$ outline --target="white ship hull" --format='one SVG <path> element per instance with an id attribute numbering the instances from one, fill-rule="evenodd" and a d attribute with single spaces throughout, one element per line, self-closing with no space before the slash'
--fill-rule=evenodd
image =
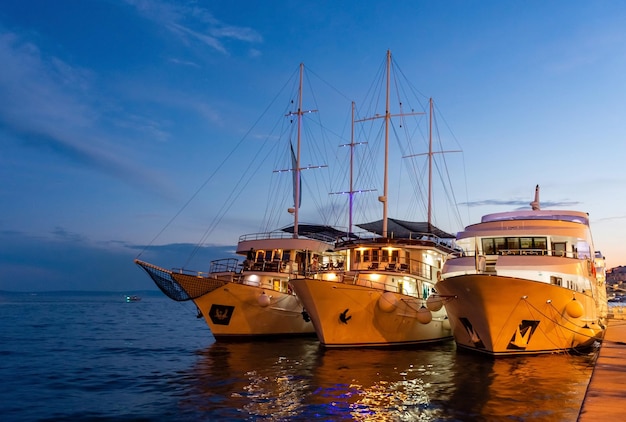
<path id="1" fill-rule="evenodd" d="M 307 315 L 303 313 L 303 306 L 293 292 L 289 284 L 289 274 L 269 271 L 251 271 L 240 273 L 229 271 L 218 273 L 190 273 L 176 272 L 158 267 L 151 264 L 135 260 L 146 271 L 161 290 L 169 297 L 177 301 L 193 300 L 199 311 L 216 339 L 223 338 L 282 336 L 301 335 L 315 335 L 315 330 Z"/>
<path id="2" fill-rule="evenodd" d="M 302 305 L 293 294 L 267 290 L 259 287 L 235 283 L 229 283 L 224 286 L 193 300 L 205 319 L 211 331 L 216 338 L 237 337 L 250 337 L 296 335 L 314 335 L 315 331 L 312 323 L 305 320 L 302 313 L 303 309 Z"/>
<path id="3" fill-rule="evenodd" d="M 561 352 L 589 346 L 603 337 L 606 323 L 606 295 L 603 275 L 598 276 L 598 266 L 603 272 L 601 253 L 596 253 L 590 231 L 588 213 L 565 210 L 540 210 L 538 185 L 530 209 L 484 215 L 479 223 L 468 226 L 457 234 L 456 242 L 461 251 L 454 257 L 446 261 L 442 271 L 442 279 L 437 285 L 438 292 L 446 297 L 446 307 L 456 342 L 459 346 L 493 355 L 520 355 Z"/>
<path id="4" fill-rule="evenodd" d="M 468 274 L 448 278 L 438 283 L 437 287 L 440 294 L 448 297 L 445 305 L 456 342 L 462 347 L 495 355 L 513 355 L 558 352 L 591 345 L 598 338 L 602 337 L 604 326 L 598 314 L 596 300 L 588 294 L 541 282 L 511 277 L 482 274 Z"/>
<path id="5" fill-rule="evenodd" d="M 292 282 L 295 291 L 311 318 L 320 342 L 327 347 L 345 347 L 366 346 L 373 347 L 406 345 L 451 340 L 452 336 L 444 309 L 431 313 L 432 320 L 425 324 L 420 321 L 420 313 L 427 311 L 422 305 L 425 301 L 409 296 L 359 285 L 313 279 L 299 279 Z"/>

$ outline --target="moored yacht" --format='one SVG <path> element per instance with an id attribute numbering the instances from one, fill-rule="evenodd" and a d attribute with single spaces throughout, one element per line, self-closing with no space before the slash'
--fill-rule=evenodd
<path id="1" fill-rule="evenodd" d="M 574 211 L 540 210 L 539 189 L 537 185 L 531 210 L 496 213 L 483 216 L 481 222 L 467 227 L 457 235 L 456 243 L 463 253 L 446 261 L 443 268 L 442 279 L 437 286 L 439 293 L 447 298 L 446 307 L 455 340 L 459 346 L 493 355 L 512 355 L 557 352 L 591 345 L 597 339 L 602 337 L 606 321 L 606 294 L 601 292 L 603 281 L 597 277 L 595 252 L 587 213 Z"/>
<path id="2" fill-rule="evenodd" d="M 383 208 L 381 221 L 358 225 L 364 232 L 352 233 L 352 195 L 356 192 L 352 184 L 352 152 L 350 166 L 349 209 L 349 229 L 345 238 L 337 242 L 334 249 L 335 257 L 325 257 L 317 269 L 312 269 L 308 277 L 293 280 L 294 289 L 311 318 L 319 340 L 325 347 L 379 347 L 416 344 L 451 340 L 452 336 L 442 299 L 436 295 L 436 285 L 444 261 L 453 251 L 453 236 L 435 227 L 431 222 L 431 205 L 430 198 L 432 167 L 432 119 L 433 103 L 430 99 L 429 153 L 420 155 L 428 155 L 428 222 L 414 222 L 388 218 L 388 161 L 390 122 L 391 118 L 427 113 L 412 112 L 392 115 L 390 111 L 390 76 L 391 54 L 388 50 L 386 65 L 386 112 L 358 122 L 371 121 L 379 118 L 384 119 L 384 180 L 383 194 L 379 198 Z M 402 119 L 401 129 L 406 131 L 406 121 Z M 356 144 L 353 137 L 350 144 L 351 150 Z"/>
<path id="3" fill-rule="evenodd" d="M 301 303 L 294 293 L 290 283 L 294 278 L 305 277 L 313 261 L 324 261 L 326 255 L 331 254 L 334 242 L 342 234 L 327 226 L 303 225 L 299 223 L 299 212 L 301 197 L 301 170 L 315 167 L 302 167 L 300 163 L 302 115 L 313 112 L 302 110 L 303 73 L 305 68 L 301 63 L 299 71 L 299 82 L 297 98 L 297 110 L 287 113 L 291 126 L 297 130 L 295 150 L 289 137 L 289 169 L 274 172 L 292 172 L 294 206 L 287 209 L 293 217 L 293 226 L 280 230 L 241 236 L 238 243 L 236 253 L 245 258 L 242 263 L 238 258 L 229 258 L 211 261 L 209 271 L 191 271 L 184 269 L 166 269 L 138 259 L 134 261 L 145 270 L 159 288 L 170 298 L 177 301 L 193 300 L 199 311 L 198 316 L 203 316 L 215 338 L 254 337 L 265 336 L 314 334 L 314 328 Z M 251 209 L 258 204 L 249 203 Z"/>
<path id="4" fill-rule="evenodd" d="M 303 226 L 299 232 L 299 236 L 294 238 L 292 232 L 278 231 L 240 236 L 236 252 L 246 258 L 241 263 L 236 257 L 212 261 L 208 272 L 195 272 L 179 269 L 166 269 L 135 259 L 136 263 L 146 271 L 160 289 L 170 298 L 177 301 L 193 300 L 216 339 L 243 337 L 258 337 L 282 335 L 314 335 L 314 328 L 301 303 L 292 290 L 290 280 L 306 275 L 311 262 L 324 261 L 335 237 L 324 238 L 319 226 Z M 292 227 L 285 230 L 294 231 Z"/>
<path id="5" fill-rule="evenodd" d="M 389 219 L 393 229 L 388 236 L 380 236 L 381 221 L 363 225 L 371 230 L 357 234 L 350 239 L 338 242 L 334 250 L 335 256 L 323 257 L 317 268 L 312 268 L 309 277 L 292 280 L 294 288 L 311 318 L 319 340 L 325 347 L 373 347 L 407 345 L 442 341 L 452 338 L 442 299 L 437 296 L 435 288 L 445 258 L 453 252 L 452 245 L 453 236 L 425 223 L 418 223 Z"/>

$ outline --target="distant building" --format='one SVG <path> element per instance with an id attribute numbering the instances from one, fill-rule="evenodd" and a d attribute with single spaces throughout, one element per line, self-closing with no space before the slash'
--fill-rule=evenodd
<path id="1" fill-rule="evenodd" d="M 609 286 L 619 285 L 620 287 L 626 280 L 626 266 L 620 266 L 607 270 L 606 283 Z"/>

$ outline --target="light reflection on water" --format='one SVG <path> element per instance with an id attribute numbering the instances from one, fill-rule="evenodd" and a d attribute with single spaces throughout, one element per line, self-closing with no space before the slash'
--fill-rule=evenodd
<path id="1" fill-rule="evenodd" d="M 416 348 L 394 349 L 325 349 L 313 338 L 233 343 L 215 342 L 203 320 L 195 318 L 195 307 L 171 301 L 156 292 L 153 296 L 145 295 L 140 302 L 127 304 L 120 296 L 63 294 L 35 295 L 0 295 L 0 386 L 0 412 L 3 421 L 22 420 L 159 420 L 194 421 L 227 420 L 288 420 L 493 421 L 576 421 L 591 373 L 594 355 L 555 355 L 496 359 L 457 350 L 453 342 Z"/>
<path id="2" fill-rule="evenodd" d="M 415 420 L 424 421 L 465 420 L 575 421 L 590 377 L 594 355 L 553 355 L 496 359 L 457 350 L 452 342 L 423 348 L 385 350 L 377 349 L 323 349 L 314 339 L 293 339 L 262 342 L 236 343 L 215 343 L 200 353 L 199 361 L 184 377 L 193 385 L 184 407 L 188 410 L 218 417 L 284 420 L 319 418 L 329 420 Z"/>

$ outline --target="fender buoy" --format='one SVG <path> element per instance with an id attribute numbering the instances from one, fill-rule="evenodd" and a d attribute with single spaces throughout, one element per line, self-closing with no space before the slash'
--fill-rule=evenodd
<path id="1" fill-rule="evenodd" d="M 264 292 L 257 298 L 258 302 L 261 307 L 266 307 L 270 305 L 271 300 L 270 296 L 269 296 Z"/>
<path id="2" fill-rule="evenodd" d="M 574 347 L 588 343 L 595 339 L 596 334 L 594 330 L 588 326 L 584 326 L 579 329 L 574 335 L 573 342 Z"/>
<path id="3" fill-rule="evenodd" d="M 428 297 L 428 298 L 426 302 L 426 306 L 430 311 L 435 312 L 440 310 L 443 306 L 443 299 L 439 296 L 435 294 Z"/>
<path id="4" fill-rule="evenodd" d="M 584 312 L 584 309 L 582 304 L 574 298 L 566 305 L 565 309 L 568 315 L 572 318 L 578 318 L 582 316 Z"/>
<path id="5" fill-rule="evenodd" d="M 432 313 L 426 307 L 422 305 L 422 306 L 417 312 L 417 318 L 419 322 L 423 324 L 427 324 L 431 322 L 432 320 Z"/>
<path id="6" fill-rule="evenodd" d="M 378 307 L 384 312 L 388 313 L 392 312 L 397 308 L 398 302 L 396 295 L 391 292 L 386 292 L 382 294 L 378 300 Z"/>

